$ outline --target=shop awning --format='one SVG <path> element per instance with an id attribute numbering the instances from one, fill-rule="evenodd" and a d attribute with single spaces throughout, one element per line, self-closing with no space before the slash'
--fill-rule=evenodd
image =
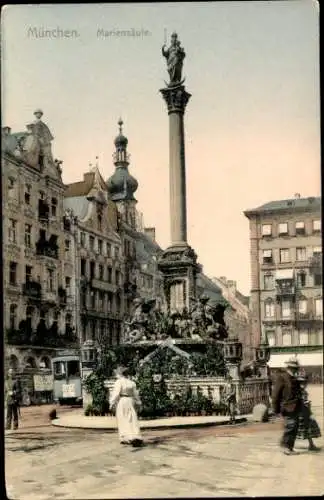
<path id="1" fill-rule="evenodd" d="M 275 279 L 278 280 L 290 280 L 294 278 L 294 270 L 292 269 L 281 269 L 276 271 Z"/>

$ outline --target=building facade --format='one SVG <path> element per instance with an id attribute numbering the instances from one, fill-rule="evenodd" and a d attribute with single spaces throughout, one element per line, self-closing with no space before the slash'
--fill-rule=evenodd
<path id="1" fill-rule="evenodd" d="M 311 372 L 321 374 L 323 365 L 322 258 L 321 219 L 321 199 L 313 197 L 302 198 L 298 195 L 293 199 L 271 202 L 243 213 L 249 220 L 250 229 L 251 281 L 252 285 L 251 294 L 252 332 L 253 346 L 257 347 L 262 337 L 267 337 L 271 350 L 270 368 L 278 368 L 284 366 L 284 362 L 293 354 L 297 354 L 302 365 Z"/>
<path id="2" fill-rule="evenodd" d="M 122 327 L 121 326 L 124 313 L 124 260 L 118 228 L 117 211 L 115 204 L 109 198 L 107 187 L 97 165 L 84 174 L 83 181 L 77 182 L 67 185 L 64 195 L 65 225 L 65 244 L 66 288 L 72 292 L 71 299 L 74 303 L 75 315 L 74 319 L 79 340 L 81 344 L 88 340 L 99 340 L 106 344 L 115 345 L 120 343 Z"/>
<path id="3" fill-rule="evenodd" d="M 225 321 L 229 328 L 230 336 L 238 338 L 243 345 L 243 362 L 245 363 L 251 361 L 254 357 L 254 352 L 252 340 L 252 317 L 249 305 L 249 297 L 244 296 L 237 288 L 237 283 L 233 280 L 229 280 L 223 276 L 221 277 L 214 277 L 212 280 L 220 289 L 223 296 L 231 306 L 228 310 L 225 311 Z"/>
<path id="4" fill-rule="evenodd" d="M 74 345 L 74 330 L 70 328 L 65 285 L 64 266 L 63 184 L 61 173 L 61 162 L 54 160 L 51 147 L 53 138 L 49 129 L 42 120 L 43 112 L 39 110 L 34 113 L 36 119 L 27 126 L 27 132 L 11 133 L 10 128 L 6 127 L 2 130 L 3 149 L 2 162 L 3 241 L 4 297 L 4 325 L 7 363 L 20 373 L 27 368 L 50 368 L 51 364 L 50 359 L 58 347 Z"/>

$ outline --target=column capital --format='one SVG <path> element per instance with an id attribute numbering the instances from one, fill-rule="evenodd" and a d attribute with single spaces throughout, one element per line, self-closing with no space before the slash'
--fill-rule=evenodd
<path id="1" fill-rule="evenodd" d="M 161 89 L 160 91 L 167 105 L 168 110 L 168 114 L 177 113 L 184 114 L 186 106 L 191 96 L 185 89 L 186 88 L 182 85 L 179 86 L 169 87 Z"/>

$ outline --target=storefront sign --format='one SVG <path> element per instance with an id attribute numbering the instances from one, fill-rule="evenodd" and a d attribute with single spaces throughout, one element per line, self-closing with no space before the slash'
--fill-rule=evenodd
<path id="1" fill-rule="evenodd" d="M 34 387 L 34 391 L 36 392 L 51 391 L 53 390 L 53 375 L 49 374 L 35 374 L 33 377 Z"/>

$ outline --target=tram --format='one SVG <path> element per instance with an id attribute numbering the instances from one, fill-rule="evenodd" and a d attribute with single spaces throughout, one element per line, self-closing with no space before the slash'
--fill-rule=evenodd
<path id="1" fill-rule="evenodd" d="M 53 398 L 55 402 L 59 402 L 59 404 L 82 404 L 82 392 L 81 369 L 81 362 L 79 352 L 76 350 L 66 350 L 64 351 L 58 352 L 56 357 L 52 359 L 53 377 L 54 381 L 53 394 Z"/>

